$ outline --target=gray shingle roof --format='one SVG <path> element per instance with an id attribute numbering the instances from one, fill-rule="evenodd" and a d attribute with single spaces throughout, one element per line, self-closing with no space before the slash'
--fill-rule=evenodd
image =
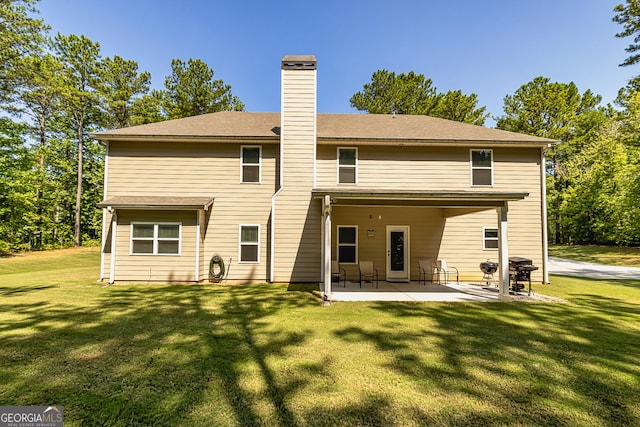
<path id="1" fill-rule="evenodd" d="M 364 144 L 405 143 L 442 143 L 471 142 L 504 144 L 508 143 L 542 145 L 557 142 L 553 140 L 421 115 L 340 114 L 326 114 L 318 113 L 317 118 L 317 138 L 319 144 L 342 140 L 359 141 Z M 92 136 L 100 140 L 129 139 L 198 140 L 255 139 L 279 141 L 280 127 L 280 113 L 232 112 L 219 112 L 185 118 L 95 133 Z"/>

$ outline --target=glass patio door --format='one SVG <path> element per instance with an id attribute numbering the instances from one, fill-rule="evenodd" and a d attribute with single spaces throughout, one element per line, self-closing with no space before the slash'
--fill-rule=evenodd
<path id="1" fill-rule="evenodd" d="M 410 264 L 409 226 L 387 226 L 387 251 L 386 274 L 386 280 L 390 282 L 396 281 L 401 282 L 407 282 L 410 280 L 409 273 L 409 268 Z"/>

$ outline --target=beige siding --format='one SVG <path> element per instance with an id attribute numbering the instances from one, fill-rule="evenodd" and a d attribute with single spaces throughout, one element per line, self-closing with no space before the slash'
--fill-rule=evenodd
<path id="1" fill-rule="evenodd" d="M 311 200 L 311 191 L 314 187 L 315 144 L 316 70 L 282 70 L 283 96 L 282 127 L 282 187 L 275 199 L 274 282 L 308 282 L 320 280 L 320 249 L 321 233 L 320 202 Z"/>
<path id="2" fill-rule="evenodd" d="M 383 147 L 358 146 L 358 188 L 422 190 L 471 190 L 470 170 L 470 149 L 478 147 L 436 147 L 394 146 Z M 514 178 L 532 179 L 530 169 L 523 170 L 513 169 L 512 165 L 539 165 L 540 150 L 533 148 L 494 148 L 494 187 L 472 187 L 476 191 L 520 191 L 520 185 Z M 319 145 L 317 156 L 317 188 L 333 188 L 337 186 L 337 147 L 354 145 L 347 144 L 337 146 Z"/>
<path id="3" fill-rule="evenodd" d="M 364 261 L 372 261 L 380 276 L 380 280 L 386 280 L 386 267 L 387 257 L 386 252 L 387 226 L 410 226 L 410 276 L 412 280 L 418 280 L 418 259 L 423 258 L 435 259 L 438 253 L 444 225 L 443 210 L 439 208 L 411 207 L 382 207 L 378 206 L 356 207 L 338 205 L 333 208 L 332 215 L 332 259 L 337 259 L 337 227 L 345 225 L 358 227 L 358 259 Z M 347 272 L 348 280 L 358 281 L 358 265 L 340 264 Z M 373 236 L 369 236 L 368 230 L 373 230 Z"/>
<path id="4" fill-rule="evenodd" d="M 201 236 L 203 240 L 200 253 L 201 257 L 200 279 L 208 279 L 209 260 L 216 254 L 222 256 L 226 264 L 232 263 L 227 279 L 231 281 L 265 281 L 268 277 L 268 227 L 271 205 L 271 198 L 276 188 L 278 146 L 274 144 L 262 145 L 261 184 L 241 183 L 240 151 L 242 145 L 257 145 L 261 144 L 216 143 L 124 142 L 111 142 L 109 164 L 109 181 L 107 198 L 120 195 L 138 196 L 205 196 L 214 198 L 213 205 L 203 218 Z M 260 262 L 243 264 L 238 263 L 240 224 L 259 224 L 261 229 L 260 252 Z M 196 258 L 192 258 L 190 271 L 195 275 Z M 109 257 L 106 253 L 104 270 L 108 273 Z"/>
<path id="5" fill-rule="evenodd" d="M 480 282 L 482 275 L 478 264 L 488 259 L 498 262 L 498 250 L 483 250 L 483 226 L 497 227 L 497 214 L 494 208 L 479 213 L 468 208 L 469 213 L 447 218 L 447 209 L 420 207 L 354 207 L 338 206 L 333 208 L 332 259 L 337 259 L 337 227 L 343 225 L 354 225 L 358 227 L 358 260 L 372 260 L 379 272 L 381 280 L 385 280 L 387 256 L 386 249 L 386 226 L 410 226 L 410 280 L 419 280 L 418 263 L 419 258 L 436 259 L 445 259 L 450 265 L 459 269 L 461 281 Z M 509 236 L 510 254 L 532 258 L 536 265 L 542 266 L 542 252 L 537 241 L 525 241 L 519 237 L 528 230 L 526 225 L 512 224 L 510 219 Z M 348 280 L 358 281 L 358 265 L 340 264 L 347 272 Z M 542 281 L 540 270 L 531 277 L 535 281 Z M 373 237 L 369 236 L 368 230 L 373 230 Z M 513 206 L 511 211 L 520 209 Z"/>
<path id="6" fill-rule="evenodd" d="M 258 184 L 241 184 L 240 151 L 242 145 L 261 145 L 230 143 L 110 142 L 107 198 L 115 196 L 206 196 L 215 198 L 212 208 L 201 214 L 199 277 L 195 277 L 196 265 L 196 211 L 173 211 L 165 212 L 118 210 L 116 281 L 186 281 L 207 279 L 210 258 L 218 253 L 228 266 L 230 282 L 265 281 L 270 276 L 272 197 L 275 191 L 275 228 L 273 280 L 309 282 L 321 280 L 321 201 L 311 199 L 312 188 L 337 188 L 336 146 L 315 145 L 315 71 L 285 70 L 282 77 L 284 86 L 282 148 L 274 144 L 262 145 L 262 182 Z M 532 258 L 534 263 L 542 267 L 542 234 L 540 164 L 540 149 L 494 148 L 494 186 L 479 188 L 470 186 L 469 148 L 423 147 L 376 147 L 358 146 L 358 188 L 398 190 L 511 191 L 531 193 L 523 201 L 509 202 L 509 254 Z M 482 250 L 482 227 L 497 227 L 497 214 L 494 208 L 478 212 L 477 208 L 359 207 L 335 206 L 333 210 L 332 251 L 336 251 L 337 225 L 359 225 L 359 260 L 373 260 L 383 280 L 386 276 L 386 225 L 411 226 L 411 279 L 418 280 L 418 258 L 440 258 L 461 269 L 462 280 L 479 281 L 482 276 L 478 264 L 488 258 L 497 261 L 498 251 Z M 183 223 L 183 250 L 180 257 L 129 255 L 131 220 L 140 221 L 178 221 Z M 260 262 L 239 264 L 239 227 L 243 223 L 260 225 Z M 111 240 L 107 236 L 104 246 L 103 277 L 109 278 Z M 357 266 L 346 266 L 350 280 L 357 280 Z M 282 184 L 279 175 L 279 154 L 283 159 Z M 107 214 L 104 232 L 109 233 L 111 216 Z M 542 280 L 542 269 L 532 275 L 535 281 Z M 368 229 L 374 230 L 374 237 L 368 237 Z"/>
<path id="7" fill-rule="evenodd" d="M 188 282 L 196 280 L 195 273 L 196 233 L 195 229 L 196 219 L 196 211 L 168 211 L 160 212 L 138 211 L 128 211 L 122 210 L 118 212 L 118 222 L 116 242 L 116 258 L 115 281 L 173 282 Z M 180 255 L 134 255 L 130 253 L 131 227 L 131 222 L 180 222 L 182 226 L 181 249 Z"/>
<path id="8" fill-rule="evenodd" d="M 531 276 L 534 281 L 541 281 L 543 260 L 540 166 L 540 149 L 494 148 L 494 186 L 486 188 L 470 187 L 469 149 L 425 148 L 420 149 L 412 147 L 402 148 L 359 147 L 358 188 L 404 189 L 419 190 L 509 191 L 530 193 L 524 200 L 509 203 L 508 224 L 509 255 L 531 258 L 540 269 Z M 385 225 L 409 225 L 411 229 L 411 278 L 417 279 L 417 260 L 422 257 L 445 259 L 460 270 L 462 280 L 479 281 L 482 276 L 478 264 L 487 259 L 498 261 L 498 250 L 483 250 L 483 227 L 498 227 L 498 218 L 495 208 L 478 212 L 478 208 L 369 208 L 335 207 L 333 215 L 333 225 L 359 225 L 360 259 L 372 259 L 384 277 L 386 259 Z M 320 146 L 318 154 L 318 187 L 336 187 L 336 147 Z M 357 276 L 357 266 L 347 267 L 349 277 Z M 370 225 L 376 230 L 374 239 L 366 238 Z M 336 250 L 336 230 L 334 226 L 332 251 Z M 376 220 L 380 215 L 383 219 L 377 225 Z M 440 234 L 432 233 L 437 228 Z M 370 172 L 377 168 L 377 173 Z"/>
<path id="9" fill-rule="evenodd" d="M 529 149 L 494 149 L 494 190 L 530 192 L 524 200 L 509 203 L 508 220 L 508 233 L 509 255 L 530 258 L 540 269 L 532 274 L 532 281 L 542 281 L 542 268 L 543 264 L 540 159 L 539 150 Z M 494 250 L 482 250 L 482 227 L 498 227 L 498 218 L 495 209 L 485 212 L 447 218 L 443 236 L 440 258 L 448 259 L 452 265 L 459 267 L 464 273 L 463 278 L 470 280 L 482 276 L 478 266 L 479 262 L 489 259 L 498 262 L 498 252 Z"/>

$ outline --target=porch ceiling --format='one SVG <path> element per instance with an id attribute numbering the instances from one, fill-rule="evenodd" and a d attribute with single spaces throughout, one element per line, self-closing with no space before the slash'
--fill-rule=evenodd
<path id="1" fill-rule="evenodd" d="M 416 206 L 451 207 L 494 207 L 501 206 L 510 201 L 522 200 L 528 196 L 528 192 L 473 191 L 427 190 L 423 191 L 399 190 L 381 190 L 352 188 L 354 189 L 312 189 L 312 198 L 322 198 L 330 196 L 332 204 L 349 205 Z"/>

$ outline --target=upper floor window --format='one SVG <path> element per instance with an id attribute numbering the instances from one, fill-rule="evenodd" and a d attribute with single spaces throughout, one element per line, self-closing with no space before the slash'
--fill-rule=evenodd
<path id="1" fill-rule="evenodd" d="M 357 148 L 338 148 L 338 184 L 357 184 Z"/>
<path id="2" fill-rule="evenodd" d="M 181 231 L 181 223 L 131 223 L 131 232 L 130 253 L 138 255 L 180 255 Z"/>
<path id="3" fill-rule="evenodd" d="M 261 146 L 242 146 L 241 151 L 241 183 L 261 183 Z"/>
<path id="4" fill-rule="evenodd" d="M 472 186 L 493 186 L 493 152 L 489 149 L 485 149 L 483 150 L 471 150 L 471 182 Z"/>

